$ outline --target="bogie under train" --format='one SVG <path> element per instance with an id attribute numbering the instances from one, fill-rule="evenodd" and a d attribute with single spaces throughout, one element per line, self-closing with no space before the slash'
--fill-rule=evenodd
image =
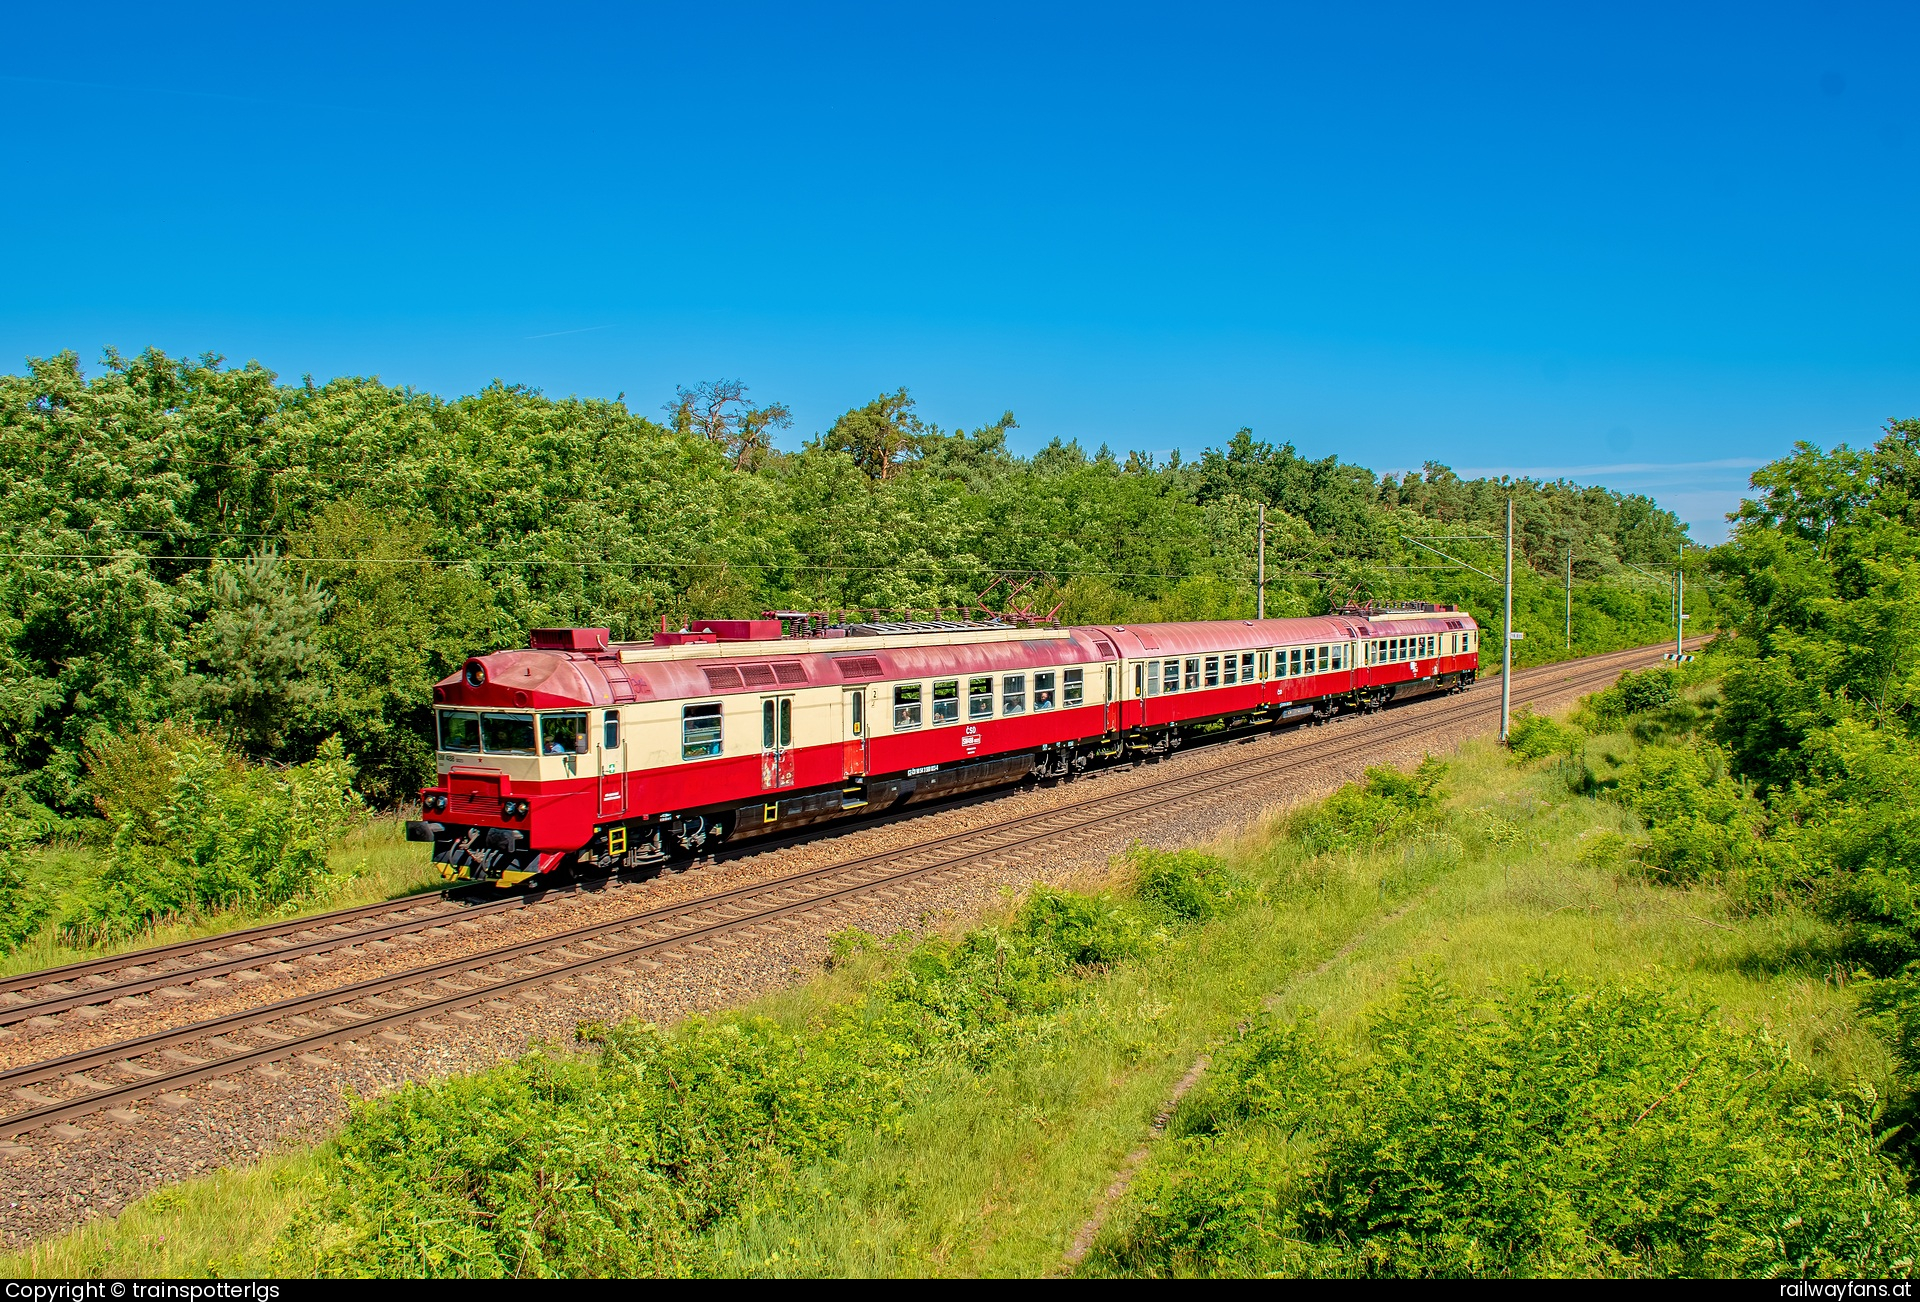
<path id="1" fill-rule="evenodd" d="M 513 883 L 642 867 L 807 824 L 1031 778 L 1064 779 L 1094 766 L 1163 754 L 1204 733 L 1323 720 L 1338 712 L 1373 710 L 1398 697 L 1466 688 L 1477 676 L 1479 627 L 1455 608 L 1423 604 L 1387 610 L 1356 609 L 1314 618 L 1035 629 L 965 623 L 823 625 L 813 616 L 706 622 L 638 644 L 611 644 L 606 629 L 535 629 L 529 648 L 476 657 L 434 689 L 439 780 L 422 792 L 424 818 L 408 826 L 410 839 L 431 840 L 443 877 Z"/>

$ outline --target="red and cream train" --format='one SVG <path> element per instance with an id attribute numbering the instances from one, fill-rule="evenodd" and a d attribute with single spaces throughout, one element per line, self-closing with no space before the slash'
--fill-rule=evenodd
<path id="1" fill-rule="evenodd" d="M 1451 606 L 1420 606 L 1291 619 L 1037 629 L 966 623 L 860 624 L 827 628 L 810 619 L 713 620 L 639 644 L 610 644 L 607 629 L 535 629 L 530 648 L 478 656 L 434 689 L 439 774 L 408 837 L 432 842 L 444 877 L 511 884 L 553 873 L 598 873 L 655 863 L 763 833 L 1031 777 L 1064 778 L 1093 765 L 1168 751 L 1201 733 L 1326 718 L 1341 710 L 1372 710 L 1397 697 L 1466 687 L 1477 676 L 1479 628 Z"/>

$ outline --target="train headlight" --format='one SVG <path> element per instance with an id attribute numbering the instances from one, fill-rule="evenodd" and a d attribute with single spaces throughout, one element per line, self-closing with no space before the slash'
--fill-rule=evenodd
<path id="1" fill-rule="evenodd" d="M 464 678 L 468 685 L 477 688 L 485 685 L 487 678 L 485 666 L 478 660 L 470 660 L 465 667 Z"/>

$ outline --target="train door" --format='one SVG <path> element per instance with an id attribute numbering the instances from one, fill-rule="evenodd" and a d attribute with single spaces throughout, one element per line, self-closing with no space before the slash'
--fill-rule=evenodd
<path id="1" fill-rule="evenodd" d="M 619 711 L 607 709 L 604 713 L 598 750 L 599 756 L 600 815 L 604 817 L 624 814 L 626 810 L 627 784 L 625 757 L 625 742 L 620 724 Z"/>
<path id="2" fill-rule="evenodd" d="M 1105 731 L 1110 732 L 1118 731 L 1121 725 L 1120 702 L 1115 690 L 1117 670 L 1116 664 L 1109 663 L 1104 666 L 1104 705 Z"/>
<path id="3" fill-rule="evenodd" d="M 777 790 L 790 787 L 794 784 L 793 739 L 793 696 L 762 697 L 762 766 L 763 790 Z"/>
<path id="4" fill-rule="evenodd" d="M 848 778 L 865 776 L 868 771 L 868 738 L 864 715 L 864 689 L 846 689 L 843 694 L 843 775 Z"/>

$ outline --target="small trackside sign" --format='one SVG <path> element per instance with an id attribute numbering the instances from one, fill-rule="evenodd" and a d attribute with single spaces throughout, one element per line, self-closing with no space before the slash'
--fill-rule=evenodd
<path id="1" fill-rule="evenodd" d="M 1524 640 L 1525 633 L 1520 631 L 1508 633 L 1509 640 L 1514 641 L 1519 641 Z"/>

